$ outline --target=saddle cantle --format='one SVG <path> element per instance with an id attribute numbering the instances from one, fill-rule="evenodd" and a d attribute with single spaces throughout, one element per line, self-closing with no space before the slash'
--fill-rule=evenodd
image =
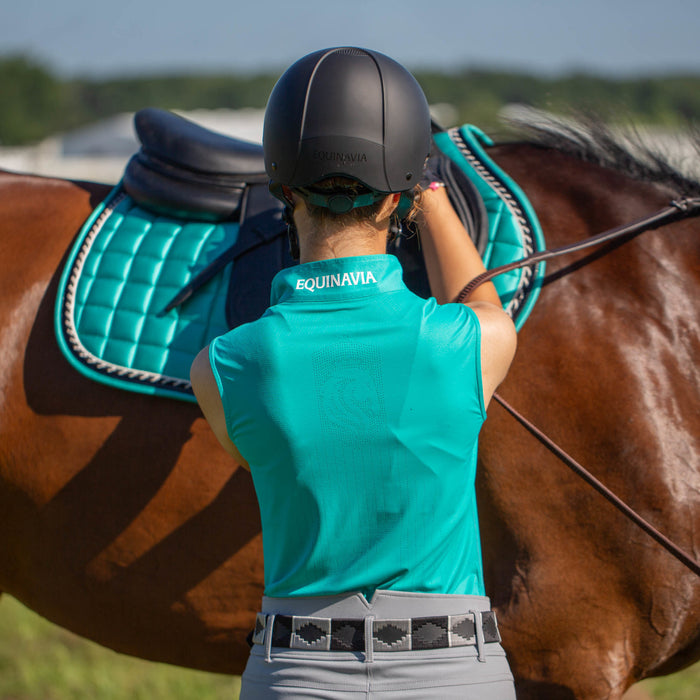
<path id="1" fill-rule="evenodd" d="M 56 306 L 56 327 L 59 344 L 70 363 L 82 373 L 108 385 L 139 392 L 194 401 L 189 381 L 189 366 L 197 352 L 219 334 L 258 317 L 267 309 L 272 278 L 281 269 L 295 263 L 289 254 L 281 204 L 268 191 L 261 146 L 212 132 L 172 113 L 154 108 L 137 112 L 134 122 L 142 147 L 127 164 L 122 180 L 90 217 L 78 235 L 62 275 Z M 514 182 L 491 161 L 483 146 L 490 142 L 477 128 L 466 126 L 448 131 L 433 129 L 439 176 L 446 181 L 452 203 L 490 269 L 544 248 L 539 224 L 527 200 Z M 535 301 L 543 272 L 541 265 L 536 275 L 528 268 L 497 277 L 494 282 L 506 309 L 520 328 Z M 399 257 L 408 287 L 425 297 L 430 293 L 418 236 L 397 238 L 387 251 Z"/>
<path id="2" fill-rule="evenodd" d="M 264 168 L 262 146 L 211 131 L 171 112 L 153 108 L 146 108 L 136 113 L 133 123 L 142 148 L 128 163 L 123 179 L 123 185 L 126 192 L 145 207 L 188 218 L 217 221 L 234 218 L 240 207 L 245 190 L 251 184 L 266 185 L 268 180 Z"/>

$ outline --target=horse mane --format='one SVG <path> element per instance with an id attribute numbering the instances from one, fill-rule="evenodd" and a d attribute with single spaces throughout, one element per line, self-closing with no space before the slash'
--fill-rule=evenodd
<path id="1" fill-rule="evenodd" d="M 697 173 L 684 172 L 680 164 L 674 164 L 668 148 L 651 142 L 650 138 L 634 126 L 614 127 L 595 114 L 576 113 L 572 118 L 558 117 L 554 115 L 527 109 L 515 114 L 506 114 L 503 122 L 525 138 L 526 143 L 545 148 L 549 148 L 591 163 L 627 174 L 640 181 L 662 184 L 670 187 L 682 196 L 700 196 L 700 183 Z M 690 128 L 690 149 L 695 152 L 684 160 L 697 162 L 700 155 L 700 127 Z M 679 146 L 681 139 L 676 139 Z"/>

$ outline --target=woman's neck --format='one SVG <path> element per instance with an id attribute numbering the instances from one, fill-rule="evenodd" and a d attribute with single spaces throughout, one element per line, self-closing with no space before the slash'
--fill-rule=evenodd
<path id="1" fill-rule="evenodd" d="M 382 254 L 386 253 L 386 232 L 379 231 L 375 233 L 364 228 L 355 229 L 347 228 L 339 232 L 328 236 L 320 235 L 306 235 L 302 232 L 299 233 L 300 247 L 300 263 L 346 257 Z"/>
<path id="2" fill-rule="evenodd" d="M 399 195 L 387 195 L 380 208 L 372 217 L 356 223 L 339 227 L 327 222 L 324 224 L 310 216 L 305 203 L 302 199 L 298 200 L 294 209 L 294 219 L 298 233 L 301 263 L 353 256 L 385 254 L 391 217 L 398 203 Z"/>

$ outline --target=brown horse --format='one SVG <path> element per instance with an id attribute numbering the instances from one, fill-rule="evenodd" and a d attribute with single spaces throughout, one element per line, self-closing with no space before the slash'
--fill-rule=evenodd
<path id="1" fill-rule="evenodd" d="M 103 186 L 1 173 L 0 177 L 0 588 L 54 622 L 117 651 L 149 659 L 218 672 L 241 673 L 249 650 L 245 641 L 262 593 L 261 541 L 257 505 L 249 476 L 222 453 L 196 406 L 123 392 L 88 381 L 71 368 L 56 346 L 52 317 L 61 262 L 80 225 L 108 189 Z M 615 249 L 566 261 L 567 269 L 549 273 L 536 308 L 521 332 L 518 356 L 501 393 L 642 514 L 688 551 L 700 552 L 699 377 L 700 219 L 689 219 L 648 232 Z M 619 698 L 631 684 L 646 676 L 671 672 L 700 658 L 700 580 L 557 461 L 495 403 L 482 435 L 479 492 L 487 587 L 497 610 L 520 698 Z M 537 211 L 550 247 L 567 244 L 663 207 L 681 191 L 700 195 L 700 186 L 659 163 L 643 166 L 620 150 L 607 153 L 593 137 L 571 143 L 557 136 L 549 145 L 521 142 L 493 146 L 489 155 L 522 186 Z"/>

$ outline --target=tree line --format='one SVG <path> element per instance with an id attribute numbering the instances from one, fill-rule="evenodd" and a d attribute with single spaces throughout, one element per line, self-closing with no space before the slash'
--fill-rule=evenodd
<path id="1" fill-rule="evenodd" d="M 179 110 L 229 108 L 263 108 L 279 73 L 235 74 L 158 75 L 101 79 L 76 78 L 62 79 L 41 62 L 23 55 L 0 55 L 0 146 L 32 144 L 54 134 L 67 131 L 121 112 L 131 112 L 148 106 Z M 583 73 L 551 77 L 509 71 L 465 68 L 451 71 L 413 71 L 431 104 L 443 103 L 453 106 L 453 124 L 472 123 L 488 132 L 499 128 L 498 114 L 505 105 L 516 103 L 560 113 L 575 111 L 594 112 L 611 121 L 673 127 L 696 125 L 700 122 L 700 75 L 684 74 L 648 77 L 612 78 Z"/>

